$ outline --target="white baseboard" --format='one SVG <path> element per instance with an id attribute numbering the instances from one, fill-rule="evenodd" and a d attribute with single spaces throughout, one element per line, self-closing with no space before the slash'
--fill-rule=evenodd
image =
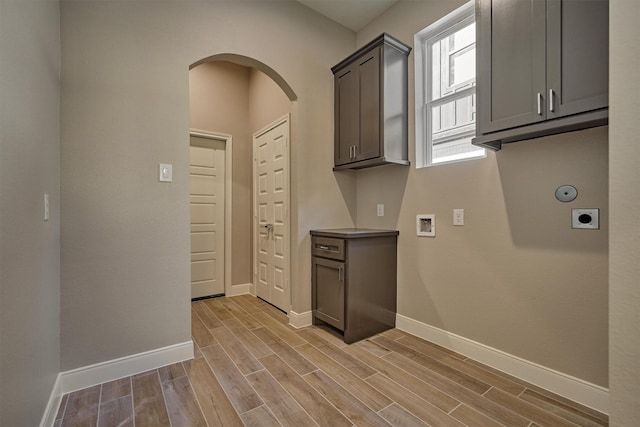
<path id="1" fill-rule="evenodd" d="M 50 427 L 54 426 L 59 406 L 62 400 L 62 396 L 63 394 L 61 384 L 61 376 L 62 375 L 58 374 L 44 413 L 44 414 L 40 423 L 40 427 Z"/>
<path id="2" fill-rule="evenodd" d="M 605 388 L 554 370 L 460 336 L 401 315 L 396 314 L 396 327 L 404 331 L 464 355 L 489 366 L 533 384 L 608 415 L 609 407 L 609 391 Z"/>
<path id="3" fill-rule="evenodd" d="M 59 373 L 41 422 L 40 427 L 53 427 L 62 396 L 67 393 L 143 372 L 194 358 L 193 340 L 173 345 L 104 362 Z"/>
<path id="4" fill-rule="evenodd" d="M 173 345 L 96 364 L 61 373 L 62 392 L 66 393 L 117 379 L 193 358 L 193 342 L 190 341 Z"/>
<path id="5" fill-rule="evenodd" d="M 297 329 L 312 325 L 312 311 L 308 311 L 303 313 L 297 313 L 290 309 L 289 314 L 289 324 Z"/>
<path id="6" fill-rule="evenodd" d="M 224 294 L 227 296 L 234 296 L 246 294 L 249 294 L 251 289 L 252 285 L 251 283 L 247 283 L 245 284 L 240 284 L 232 285 L 231 288 L 228 293 Z"/>

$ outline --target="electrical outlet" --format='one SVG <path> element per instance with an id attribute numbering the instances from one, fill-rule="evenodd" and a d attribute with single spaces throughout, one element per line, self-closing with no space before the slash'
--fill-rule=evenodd
<path id="1" fill-rule="evenodd" d="M 379 217 L 383 217 L 384 215 L 384 204 L 377 204 L 377 216 Z"/>
<path id="2" fill-rule="evenodd" d="M 591 209 L 572 209 L 572 228 L 577 229 L 599 229 L 599 209 L 595 208 Z"/>

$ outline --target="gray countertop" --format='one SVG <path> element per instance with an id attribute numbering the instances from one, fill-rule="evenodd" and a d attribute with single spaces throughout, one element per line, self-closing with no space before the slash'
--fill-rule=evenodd
<path id="1" fill-rule="evenodd" d="M 398 235 L 400 231 L 394 230 L 362 228 L 343 228 L 341 229 L 327 229 L 311 230 L 310 233 L 313 236 L 331 237 L 348 239 L 369 237 Z"/>

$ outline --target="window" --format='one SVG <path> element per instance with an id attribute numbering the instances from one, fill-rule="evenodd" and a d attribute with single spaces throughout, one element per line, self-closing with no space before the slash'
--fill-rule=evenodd
<path id="1" fill-rule="evenodd" d="M 476 109 L 476 99 L 475 10 L 473 0 L 416 34 L 414 38 L 416 50 L 415 64 L 416 88 L 416 140 L 417 166 L 420 167 L 486 156 L 485 149 L 471 145 L 471 140 L 475 135 Z"/>

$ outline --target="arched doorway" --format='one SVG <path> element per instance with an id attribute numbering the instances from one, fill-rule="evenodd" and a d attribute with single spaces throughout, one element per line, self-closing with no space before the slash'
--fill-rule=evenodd
<path id="1" fill-rule="evenodd" d="M 256 278 L 257 268 L 255 264 L 256 235 L 254 198 L 253 191 L 254 187 L 253 167 L 254 155 L 252 151 L 253 135 L 264 127 L 286 115 L 291 115 L 293 108 L 292 102 L 297 100 L 295 92 L 277 72 L 262 62 L 240 55 L 226 53 L 210 56 L 190 65 L 190 128 L 199 132 L 229 135 L 233 140 L 231 159 L 231 171 L 228 175 L 232 206 L 227 219 L 232 221 L 227 238 L 231 242 L 227 246 L 230 253 L 226 254 L 226 269 L 231 271 L 226 274 L 225 295 L 236 295 L 244 293 L 256 294 Z M 288 304 L 279 307 L 288 313 L 290 306 L 290 297 Z M 290 283 L 290 271 L 286 271 L 287 283 Z M 192 260 L 199 258 L 192 255 Z M 192 275 L 194 270 L 192 261 Z"/>

